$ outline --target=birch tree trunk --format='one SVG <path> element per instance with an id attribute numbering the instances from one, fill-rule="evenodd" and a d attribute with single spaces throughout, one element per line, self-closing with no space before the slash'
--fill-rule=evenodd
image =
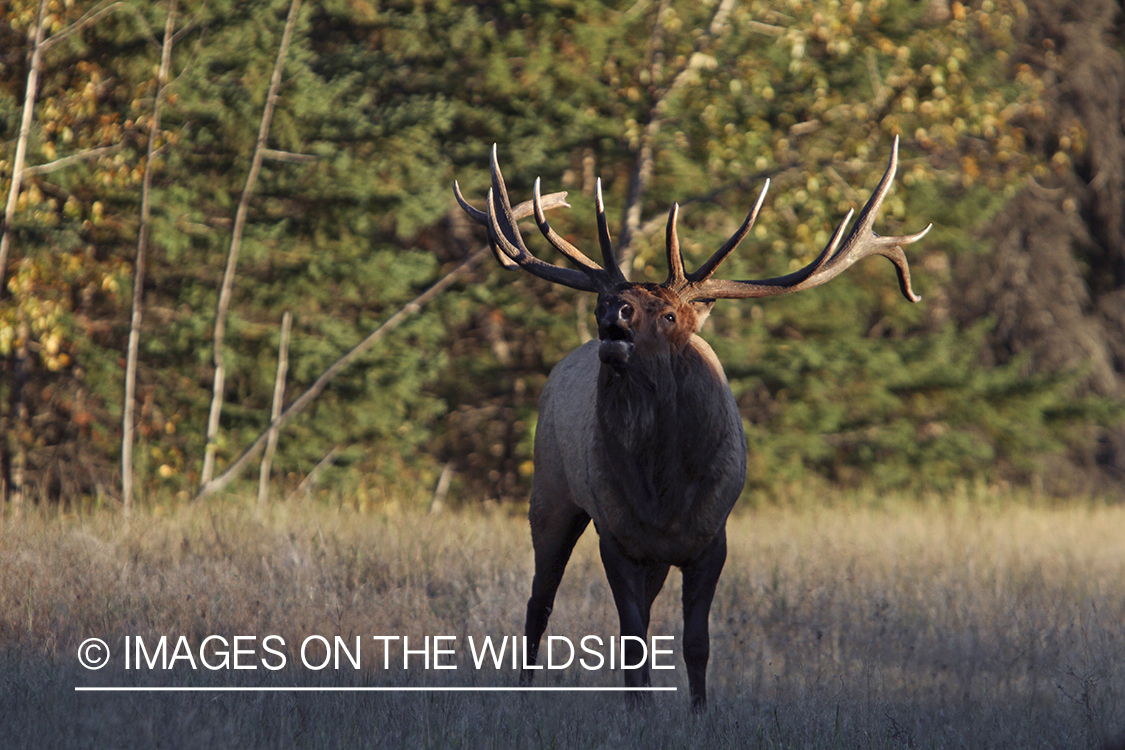
<path id="1" fill-rule="evenodd" d="M 268 499 L 268 493 L 271 463 L 277 446 L 279 431 L 278 421 L 281 414 L 288 366 L 288 353 L 292 316 L 287 310 L 283 315 L 279 346 L 278 365 L 271 411 L 271 419 L 266 446 L 260 469 L 258 499 L 259 506 L 264 505 Z"/>
<path id="2" fill-rule="evenodd" d="M 176 0 L 168 0 L 168 4 L 160 64 L 150 125 L 141 195 L 141 210 L 135 266 L 131 319 L 127 349 L 122 430 L 122 511 L 127 516 L 132 513 L 134 472 L 133 459 L 136 373 L 140 332 L 143 310 L 143 292 L 148 241 L 151 221 L 151 196 L 153 173 L 153 163 L 160 126 L 161 106 L 170 71 L 176 12 Z"/>
<path id="3" fill-rule="evenodd" d="M 0 422 L 0 442 L 0 469 L 2 469 L 3 499 L 10 501 L 14 513 L 19 514 L 23 503 L 25 470 L 28 455 L 23 439 L 27 405 L 23 403 L 22 388 L 25 378 L 27 350 L 26 339 L 30 334 L 28 326 L 20 324 L 17 341 L 22 341 L 13 352 L 15 362 L 13 367 L 14 379 L 8 408 Z M 42 51 L 48 2 L 41 0 L 34 30 L 30 35 L 33 40 L 20 129 L 13 161 L 12 180 L 6 205 L 0 241 L 0 300 L 5 296 L 6 285 L 5 281 L 14 215 L 24 173 L 24 166 L 42 62 Z"/>
<path id="4" fill-rule="evenodd" d="M 10 253 L 12 226 L 18 197 L 25 177 L 35 173 L 46 172 L 86 158 L 95 158 L 102 153 L 102 149 L 94 149 L 88 154 L 84 153 L 60 161 L 59 166 L 46 165 L 38 167 L 25 168 L 27 149 L 43 64 L 42 59 L 43 52 L 72 34 L 88 26 L 106 13 L 115 9 L 121 4 L 101 2 L 76 22 L 55 34 L 49 39 L 45 39 L 46 25 L 45 19 L 49 5 L 48 0 L 41 0 L 35 26 L 29 35 L 32 39 L 31 57 L 20 127 L 12 168 L 12 178 L 0 238 L 0 298 L 4 297 L 6 272 Z"/>
<path id="5" fill-rule="evenodd" d="M 301 0 L 292 0 L 272 75 L 249 173 L 237 208 L 228 256 L 217 305 L 213 339 L 213 351 L 214 371 L 213 392 L 207 427 L 205 452 L 200 482 L 201 488 L 209 484 L 213 476 L 217 446 L 216 442 L 223 403 L 226 371 L 223 351 L 225 332 L 235 273 L 248 211 L 249 201 L 259 175 L 267 146 L 269 130 L 277 100 L 285 59 L 298 15 Z"/>
<path id="6" fill-rule="evenodd" d="M 24 165 L 42 64 L 42 50 L 45 31 L 44 21 L 49 0 L 41 0 L 34 32 L 30 65 L 27 82 L 20 129 L 12 169 L 12 180 L 6 205 L 2 233 L 0 237 L 0 299 L 4 296 L 6 272 L 12 233 L 12 223 L 24 173 Z"/>

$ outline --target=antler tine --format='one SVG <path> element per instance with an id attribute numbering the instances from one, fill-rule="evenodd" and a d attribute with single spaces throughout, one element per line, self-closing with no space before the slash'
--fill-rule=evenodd
<path id="1" fill-rule="evenodd" d="M 529 252 L 520 240 L 520 246 L 514 245 L 509 241 L 497 219 L 496 190 L 490 188 L 487 199 L 488 205 L 490 243 L 494 243 L 519 267 L 539 277 L 551 282 L 583 291 L 598 292 L 599 287 L 591 276 L 580 271 L 556 266 L 538 259 Z M 518 231 L 513 222 L 511 226 L 519 236 Z"/>
<path id="2" fill-rule="evenodd" d="M 489 229 L 490 221 L 488 213 L 475 208 L 464 198 L 457 181 L 453 184 L 455 197 L 463 210 L 474 220 Z M 566 200 L 567 192 L 556 192 L 540 198 L 540 210 L 544 211 L 562 207 L 570 207 Z M 489 246 L 497 260 L 502 266 L 509 269 L 517 268 L 518 264 L 502 251 L 489 233 Z M 512 215 L 515 220 L 520 220 L 532 214 L 534 207 L 532 201 L 525 201 L 512 207 Z"/>
<path id="3" fill-rule="evenodd" d="M 538 209 L 541 214 L 544 210 L 566 205 L 566 192 L 552 194 L 545 197 L 537 196 L 537 201 L 526 201 L 513 208 L 510 203 L 503 178 L 500 171 L 494 145 L 490 161 L 492 184 L 487 196 L 487 211 L 480 211 L 469 204 L 462 195 L 458 183 L 454 183 L 454 192 L 459 204 L 473 219 L 487 228 L 490 247 L 500 263 L 506 268 L 519 267 L 548 281 L 584 291 L 598 292 L 602 287 L 602 280 L 585 268 L 581 271 L 560 267 L 540 260 L 530 253 L 523 241 L 516 221 L 531 215 Z"/>
<path id="4" fill-rule="evenodd" d="M 684 264 L 677 231 L 677 223 L 679 207 L 677 203 L 673 203 L 669 212 L 666 234 L 666 248 L 669 271 L 669 275 L 663 286 L 667 287 L 678 293 L 686 286 L 687 282 L 684 272 Z"/>
<path id="5" fill-rule="evenodd" d="M 606 271 L 613 283 L 625 282 L 626 280 L 618 264 L 609 232 L 602 193 L 601 180 L 599 177 L 596 181 L 595 189 L 597 224 L 599 238 L 603 259 L 604 270 Z"/>
<path id="6" fill-rule="evenodd" d="M 523 242 L 521 233 L 516 226 L 505 184 L 498 162 L 497 153 L 497 145 L 493 144 L 490 156 L 490 168 L 493 197 L 489 202 L 490 221 L 492 228 L 498 230 L 499 234 L 508 240 L 509 244 L 518 249 L 520 255 L 531 255 Z M 497 204 L 500 210 L 500 223 L 496 221 L 496 214 L 493 201 L 498 196 Z M 518 257 L 511 258 L 518 262 Z"/>
<path id="7" fill-rule="evenodd" d="M 460 189 L 457 180 L 454 184 L 455 197 L 462 208 L 473 219 L 487 228 L 490 222 L 488 215 L 485 211 L 480 211 L 467 202 Z M 571 206 L 566 202 L 567 192 L 562 191 L 542 196 L 540 202 L 542 211 L 553 210 L 557 208 L 567 208 Z M 534 211 L 533 201 L 529 200 L 520 203 L 512 207 L 513 218 L 518 221 L 532 215 Z"/>
<path id="8" fill-rule="evenodd" d="M 804 286 L 811 287 L 829 280 L 862 258 L 875 254 L 885 256 L 894 263 L 902 294 L 913 303 L 922 300 L 912 289 L 908 263 L 901 245 L 913 243 L 925 236 L 932 227 L 932 223 L 920 232 L 903 236 L 881 236 L 874 232 L 873 227 L 878 211 L 889 192 L 897 172 L 899 137 L 895 135 L 891 157 L 886 171 L 869 199 L 860 212 L 855 225 L 841 245 L 839 252 L 830 253 L 822 268 L 815 269 Z M 843 228 L 837 229 L 837 236 Z"/>
<path id="9" fill-rule="evenodd" d="M 499 247 L 492 237 L 489 214 L 474 207 L 466 201 L 460 190 L 458 182 L 454 180 L 454 194 L 460 206 L 471 218 L 489 229 L 488 236 L 488 242 L 494 256 L 501 266 L 507 269 L 512 269 L 518 267 L 517 263 L 501 251 Z"/>
<path id="10" fill-rule="evenodd" d="M 872 228 L 879 209 L 890 190 L 897 169 L 899 140 L 896 135 L 889 165 L 871 197 L 860 212 L 857 222 L 844 240 L 840 239 L 852 215 L 852 211 L 836 229 L 830 242 L 815 260 L 803 269 L 787 275 L 770 279 L 743 281 L 705 280 L 691 285 L 691 299 L 746 298 L 778 295 L 799 291 L 817 286 L 830 280 L 864 257 L 876 254 L 885 256 L 895 265 L 901 291 L 908 300 L 916 302 L 922 299 L 912 291 L 908 262 L 901 246 L 921 240 L 932 227 L 932 223 L 919 233 L 902 236 L 879 236 Z"/>
<path id="11" fill-rule="evenodd" d="M 539 230 L 552 246 L 573 262 L 581 267 L 600 272 L 603 271 L 602 267 L 593 262 L 583 253 L 553 230 L 548 223 L 542 205 L 540 190 L 540 179 L 536 178 L 534 185 L 533 198 L 534 213 Z"/>
<path id="12" fill-rule="evenodd" d="M 698 269 L 687 277 L 689 281 L 695 283 L 707 280 L 720 265 L 747 235 L 757 219 L 772 181 L 767 178 L 756 201 L 743 223 L 721 248 L 717 251 Z"/>
<path id="13" fill-rule="evenodd" d="M 455 180 L 453 185 L 455 197 L 460 206 L 472 219 L 481 224 L 487 226 L 489 220 L 486 212 L 477 209 L 466 201 L 460 189 L 458 181 Z"/>
<path id="14" fill-rule="evenodd" d="M 487 213 L 476 208 L 467 202 L 460 189 L 458 182 L 454 180 L 454 191 L 455 197 L 462 209 L 474 220 L 487 228 L 490 222 Z M 540 198 L 540 207 L 543 212 L 559 208 L 567 208 L 571 206 L 566 202 L 567 192 L 562 191 L 549 194 Z M 532 215 L 535 209 L 533 202 L 529 200 L 520 203 L 512 207 L 512 215 L 515 220 L 520 220 Z"/>

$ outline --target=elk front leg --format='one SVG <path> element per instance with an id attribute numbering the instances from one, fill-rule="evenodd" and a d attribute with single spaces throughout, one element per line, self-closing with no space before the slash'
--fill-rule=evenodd
<path id="1" fill-rule="evenodd" d="M 569 503 L 559 503 L 552 505 L 537 503 L 534 494 L 529 515 L 535 556 L 535 572 L 532 585 L 532 592 L 528 601 L 525 628 L 527 654 L 526 664 L 536 665 L 541 637 L 545 631 L 553 606 L 556 593 L 574 546 L 590 521 L 589 515 Z M 534 670 L 523 669 L 520 676 L 520 685 L 529 685 L 534 677 Z"/>
<path id="2" fill-rule="evenodd" d="M 724 565 L 727 549 L 724 526 L 698 559 L 682 567 L 683 579 L 683 599 L 684 620 L 683 653 L 687 670 L 693 711 L 702 711 L 706 704 L 706 672 L 709 656 L 709 614 L 717 583 Z"/>
<path id="3" fill-rule="evenodd" d="M 643 610 L 644 616 L 643 625 L 647 637 L 652 605 L 662 588 L 669 572 L 670 565 L 664 564 L 653 564 L 647 568 L 645 582 L 645 606 Z"/>
<path id="4" fill-rule="evenodd" d="M 598 541 L 604 569 L 613 594 L 620 621 L 620 635 L 633 636 L 644 641 L 647 637 L 650 607 L 666 578 L 669 566 L 660 564 L 654 565 L 644 565 L 629 558 L 610 535 L 603 533 Z M 630 687 L 647 687 L 651 685 L 649 664 L 647 657 L 639 668 L 623 670 L 625 686 Z M 621 664 L 641 664 L 645 648 L 639 643 L 631 640 L 622 645 Z M 641 696 L 634 696 L 634 703 L 642 703 Z"/>

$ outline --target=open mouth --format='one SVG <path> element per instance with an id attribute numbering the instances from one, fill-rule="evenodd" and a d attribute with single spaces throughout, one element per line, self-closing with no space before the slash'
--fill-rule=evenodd
<path id="1" fill-rule="evenodd" d="M 633 350 L 634 342 L 634 331 L 620 320 L 612 318 L 599 320 L 598 334 L 601 342 L 599 350 L 599 358 L 604 363 L 616 366 L 624 365 L 628 360 Z"/>
<path id="2" fill-rule="evenodd" d="M 622 365 L 627 362 L 633 349 L 633 342 L 627 337 L 607 337 L 602 339 L 599 349 L 599 358 L 604 363 L 612 365 Z"/>

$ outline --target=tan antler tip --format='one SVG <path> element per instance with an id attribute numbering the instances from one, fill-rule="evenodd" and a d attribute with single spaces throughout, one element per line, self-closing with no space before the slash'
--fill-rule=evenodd
<path id="1" fill-rule="evenodd" d="M 849 209 L 848 213 L 840 223 L 835 231 L 825 252 L 825 260 L 828 260 L 836 253 L 843 238 L 845 230 L 855 214 L 855 209 Z"/>
<path id="2" fill-rule="evenodd" d="M 750 214 L 753 218 L 752 223 L 756 220 L 757 216 L 763 205 L 768 192 L 772 184 L 770 178 L 766 178 L 762 188 Z"/>

